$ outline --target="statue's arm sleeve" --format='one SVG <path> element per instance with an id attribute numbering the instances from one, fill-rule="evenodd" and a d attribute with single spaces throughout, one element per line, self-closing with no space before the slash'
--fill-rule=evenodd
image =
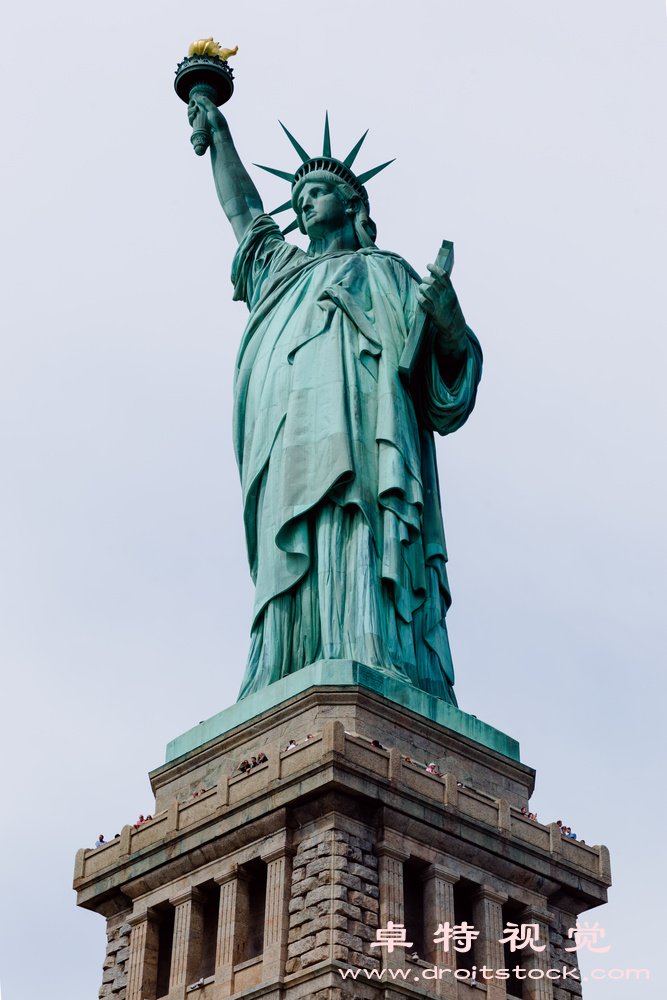
<path id="1" fill-rule="evenodd" d="M 278 226 L 270 216 L 264 214 L 255 218 L 241 240 L 233 261 L 231 277 L 234 288 L 233 300 L 245 301 L 250 309 L 258 302 L 264 286 L 269 278 L 285 266 L 297 255 L 304 255 L 299 248 L 286 242 Z"/>
<path id="2" fill-rule="evenodd" d="M 426 341 L 411 387 L 418 419 L 421 425 L 427 429 L 442 435 L 453 432 L 463 425 L 474 408 L 478 384 L 481 378 L 483 357 L 479 342 L 470 328 L 466 327 L 467 338 L 465 355 L 462 359 L 454 380 L 448 381 L 445 377 L 435 349 L 435 331 L 431 326 L 426 333 Z"/>

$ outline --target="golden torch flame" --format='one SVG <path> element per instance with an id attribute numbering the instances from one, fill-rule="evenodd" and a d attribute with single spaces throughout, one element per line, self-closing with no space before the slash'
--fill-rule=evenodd
<path id="1" fill-rule="evenodd" d="M 205 55 L 219 58 L 225 62 L 228 58 L 236 54 L 238 50 L 238 45 L 231 49 L 222 47 L 210 37 L 206 39 L 200 39 L 192 43 L 189 48 L 188 56 Z"/>

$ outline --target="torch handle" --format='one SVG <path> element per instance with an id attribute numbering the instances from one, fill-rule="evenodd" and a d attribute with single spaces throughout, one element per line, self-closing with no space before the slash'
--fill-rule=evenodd
<path id="1" fill-rule="evenodd" d="M 198 106 L 196 115 L 192 124 L 191 142 L 197 155 L 202 156 L 211 144 L 212 139 L 206 111 Z M 199 96 L 206 97 L 217 105 L 221 102 L 215 88 L 203 82 L 199 81 L 191 87 L 189 95 L 191 101 Z"/>
<path id="2" fill-rule="evenodd" d="M 192 124 L 191 142 L 197 155 L 202 156 L 206 151 L 210 144 L 211 140 L 210 131 L 208 126 L 206 113 L 203 109 L 199 108 Z"/>

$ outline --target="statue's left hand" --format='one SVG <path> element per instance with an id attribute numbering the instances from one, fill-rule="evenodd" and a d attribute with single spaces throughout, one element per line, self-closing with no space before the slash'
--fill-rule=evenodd
<path id="1" fill-rule="evenodd" d="M 467 337 L 465 320 L 448 274 L 441 268 L 434 264 L 428 264 L 430 275 L 423 279 L 417 290 L 417 299 L 439 333 L 438 344 L 440 351 L 455 356 L 461 355 L 466 349 Z"/>

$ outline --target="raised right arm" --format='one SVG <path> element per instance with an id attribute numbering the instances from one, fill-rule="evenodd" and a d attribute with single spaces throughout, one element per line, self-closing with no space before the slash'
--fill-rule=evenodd
<path id="1" fill-rule="evenodd" d="M 253 220 L 264 212 L 261 198 L 253 182 L 241 161 L 235 148 L 227 122 L 217 107 L 207 98 L 198 96 L 188 107 L 188 114 L 191 124 L 200 106 L 205 111 L 211 135 L 211 159 L 216 189 L 220 203 L 231 225 L 238 242 L 240 242 Z"/>

